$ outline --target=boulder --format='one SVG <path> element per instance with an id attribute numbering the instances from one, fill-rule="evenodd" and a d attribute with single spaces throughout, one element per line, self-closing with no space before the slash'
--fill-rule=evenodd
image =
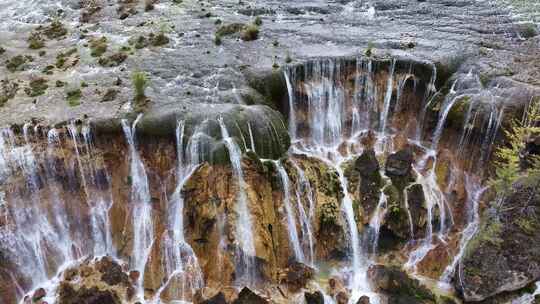
<path id="1" fill-rule="evenodd" d="M 39 301 L 41 299 L 47 295 L 46 290 L 43 288 L 39 288 L 33 293 L 32 297 L 32 301 L 35 302 Z"/>
<path id="2" fill-rule="evenodd" d="M 247 287 L 244 287 L 240 292 L 237 299 L 232 302 L 234 304 L 269 304 L 270 302 L 266 299 L 251 290 Z"/>
<path id="3" fill-rule="evenodd" d="M 121 304 L 122 302 L 119 298 L 113 291 L 107 290 L 101 290 L 96 287 L 92 287 L 90 288 L 84 287 L 77 290 L 73 288 L 70 284 L 61 283 L 58 290 L 58 303 L 61 304 Z"/>
<path id="4" fill-rule="evenodd" d="M 218 293 L 211 297 L 212 298 L 207 299 L 197 302 L 199 304 L 227 304 L 227 302 L 224 294 L 222 293 L 224 292 L 218 292 Z"/>
<path id="5" fill-rule="evenodd" d="M 313 292 L 306 292 L 305 291 L 304 296 L 306 303 L 307 304 L 324 304 L 324 295 L 319 291 L 315 291 Z"/>
<path id="6" fill-rule="evenodd" d="M 540 136 L 537 136 L 526 139 L 525 146 L 520 152 L 519 159 L 520 157 L 520 168 L 524 170 L 529 168 L 533 166 L 533 161 L 534 157 L 538 157 L 540 154 Z"/>
<path id="7" fill-rule="evenodd" d="M 391 176 L 402 177 L 408 175 L 410 172 L 412 164 L 414 160 L 414 155 L 410 149 L 403 149 L 393 154 L 389 155 L 388 160 L 387 158 L 385 169 L 386 175 Z"/>
<path id="8" fill-rule="evenodd" d="M 370 304 L 370 298 L 367 296 L 361 296 L 357 302 L 355 303 L 358 304 Z"/>
<path id="9" fill-rule="evenodd" d="M 456 288 L 462 291 L 465 301 L 481 301 L 502 293 L 518 290 L 540 279 L 540 235 L 538 231 L 540 227 L 540 192 L 538 188 L 538 180 L 521 180 L 515 183 L 512 190 L 502 202 L 497 202 L 495 207 L 488 209 L 483 216 L 479 231 L 468 244 L 458 268 L 459 278 L 456 282 Z"/>
<path id="10" fill-rule="evenodd" d="M 436 304 L 436 297 L 425 287 L 421 285 L 419 281 L 408 276 L 409 275 L 399 268 L 394 266 L 374 265 L 368 269 L 368 276 L 372 283 L 373 283 L 374 291 L 384 294 L 388 299 L 388 304 L 423 304 L 425 303 Z"/>
<path id="11" fill-rule="evenodd" d="M 366 149 L 355 162 L 355 170 L 359 173 L 360 177 L 359 193 L 360 203 L 364 210 L 364 222 L 368 222 L 375 210 L 379 200 L 380 194 L 380 190 L 383 184 L 381 176 L 379 171 L 380 167 L 374 151 L 373 149 Z"/>
<path id="12" fill-rule="evenodd" d="M 123 271 L 121 266 L 110 257 L 104 257 L 100 259 L 92 261 L 85 261 L 80 265 L 71 268 L 65 271 L 62 276 L 65 280 L 61 281 L 57 289 L 57 304 L 120 304 L 129 301 L 133 296 L 135 291 L 129 280 L 128 274 Z"/>
<path id="13" fill-rule="evenodd" d="M 297 262 L 293 262 L 287 269 L 284 280 L 290 290 L 294 292 L 299 290 L 305 287 L 310 280 L 313 279 L 314 273 L 314 269 L 304 264 Z"/>

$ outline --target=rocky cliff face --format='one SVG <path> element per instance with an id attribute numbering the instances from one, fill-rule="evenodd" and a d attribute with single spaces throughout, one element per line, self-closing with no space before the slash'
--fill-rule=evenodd
<path id="1" fill-rule="evenodd" d="M 518 184 L 511 195 L 499 201 L 492 199 L 485 183 L 493 174 L 493 150 L 506 142 L 502 131 L 540 96 L 536 77 L 537 23 L 515 23 L 506 4 L 485 1 L 457 2 L 362 1 L 230 3 L 222 1 L 153 1 L 61 1 L 57 11 L 47 2 L 8 1 L 0 14 L 0 54 L 0 73 L 7 75 L 0 85 L 0 157 L 0 302 L 10 303 L 212 303 L 453 303 L 452 299 L 431 290 L 430 280 L 458 290 L 442 292 L 467 302 L 512 300 L 521 297 L 532 302 L 531 284 L 540 278 L 537 244 L 538 195 L 534 185 Z M 521 168 L 530 167 L 538 145 L 532 136 L 521 153 Z"/>

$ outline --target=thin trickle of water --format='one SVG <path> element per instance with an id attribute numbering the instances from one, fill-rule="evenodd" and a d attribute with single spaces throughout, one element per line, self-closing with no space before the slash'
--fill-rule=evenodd
<path id="1" fill-rule="evenodd" d="M 290 193 L 291 189 L 288 174 L 280 161 L 275 161 L 274 164 L 275 164 L 281 181 L 284 198 L 283 198 L 286 214 L 289 239 L 293 248 L 296 260 L 300 262 L 304 262 L 304 254 L 301 247 L 301 242 L 299 238 L 297 229 L 295 213 L 291 205 L 291 198 Z"/>
<path id="2" fill-rule="evenodd" d="M 250 148 L 253 152 L 257 153 L 256 152 L 255 142 L 252 129 L 251 124 L 252 123 L 248 122 L 248 129 L 250 140 Z"/>
<path id="3" fill-rule="evenodd" d="M 305 175 L 305 172 L 299 167 L 297 163 L 292 160 L 291 162 L 297 173 L 299 179 L 296 191 L 297 207 L 300 212 L 300 219 L 302 231 L 302 235 L 307 236 L 309 256 L 308 261 L 311 266 L 314 266 L 315 263 L 314 246 L 315 241 L 312 230 L 312 222 L 314 217 L 315 211 L 315 206 L 313 188 L 312 190 L 311 184 Z M 302 203 L 302 197 L 307 197 L 309 207 L 307 214 L 304 207 Z"/>
<path id="4" fill-rule="evenodd" d="M 454 94 L 450 94 L 445 100 L 439 113 L 438 122 L 435 130 L 433 136 L 431 148 L 434 150 L 436 150 L 444 129 L 446 119 L 451 109 L 455 102 L 467 96 L 468 95 L 462 95 L 454 96 Z"/>
<path id="5" fill-rule="evenodd" d="M 379 201 L 377 205 L 374 213 L 369 223 L 369 227 L 374 235 L 372 235 L 371 250 L 372 254 L 375 255 L 377 252 L 379 237 L 380 230 L 381 224 L 386 214 L 387 210 L 387 196 L 382 189 L 379 197 Z"/>
<path id="6" fill-rule="evenodd" d="M 236 278 L 238 281 L 246 284 L 252 284 L 254 277 L 254 264 L 255 248 L 251 216 L 249 208 L 249 204 L 247 195 L 245 191 L 245 183 L 241 160 L 242 155 L 241 150 L 236 143 L 230 136 L 222 117 L 218 117 L 218 121 L 221 129 L 222 138 L 225 143 L 229 153 L 231 164 L 233 169 L 234 175 L 238 182 L 237 202 L 235 209 L 238 217 L 236 225 L 236 237 L 239 244 L 237 267 L 240 267 L 241 277 Z"/>
<path id="7" fill-rule="evenodd" d="M 465 184 L 468 194 L 467 205 L 468 215 L 467 224 L 465 228 L 462 232 L 461 238 L 459 244 L 459 250 L 457 255 L 453 257 L 452 261 L 445 269 L 439 280 L 444 283 L 450 283 L 454 275 L 456 267 L 465 252 L 466 247 L 467 245 L 477 232 L 480 222 L 479 205 L 480 198 L 486 189 L 486 187 L 482 187 L 471 177 L 467 176 Z"/>
<path id="8" fill-rule="evenodd" d="M 380 122 L 380 129 L 379 131 L 384 134 L 386 132 L 387 122 L 389 114 L 390 108 L 390 104 L 392 99 L 392 95 L 394 84 L 394 76 L 396 61 L 396 59 L 393 59 L 389 70 L 389 76 L 387 82 L 387 86 L 386 93 L 384 99 L 383 110 L 381 111 Z"/>

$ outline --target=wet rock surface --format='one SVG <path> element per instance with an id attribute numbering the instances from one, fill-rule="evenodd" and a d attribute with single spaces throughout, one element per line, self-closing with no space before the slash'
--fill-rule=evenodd
<path id="1" fill-rule="evenodd" d="M 540 277 L 538 238 L 537 229 L 539 225 L 540 195 L 537 188 L 536 180 L 533 185 L 517 184 L 509 195 L 499 203 L 495 202 L 492 208 L 496 208 L 487 211 L 481 228 L 478 233 L 469 244 L 464 257 L 459 267 L 459 276 L 460 280 L 456 283 L 456 287 L 461 290 L 466 300 L 471 301 L 479 301 L 503 292 L 518 290 L 539 279 Z"/>
<path id="2" fill-rule="evenodd" d="M 386 295 L 389 304 L 408 303 L 437 303 L 436 297 L 425 287 L 420 284 L 418 280 L 409 277 L 407 273 L 396 267 L 379 265 L 372 265 L 368 271 L 368 275 L 371 279 L 377 291 L 381 292 Z"/>

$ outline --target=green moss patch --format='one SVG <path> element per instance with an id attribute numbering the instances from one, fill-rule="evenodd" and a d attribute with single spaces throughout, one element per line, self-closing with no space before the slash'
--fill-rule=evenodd
<path id="1" fill-rule="evenodd" d="M 95 57 L 99 57 L 103 55 L 107 50 L 108 47 L 107 42 L 107 38 L 105 37 L 100 37 L 102 38 L 91 39 L 90 42 L 91 56 Z"/>
<path id="2" fill-rule="evenodd" d="M 68 91 L 67 93 L 66 100 L 67 98 L 68 105 L 72 107 L 80 105 L 80 99 L 82 95 L 82 93 L 80 89 L 79 88 Z"/>
<path id="3" fill-rule="evenodd" d="M 29 97 L 36 97 L 44 94 L 47 89 L 48 89 L 47 80 L 44 78 L 35 78 L 37 79 L 32 79 L 29 84 L 29 87 L 25 88 L 24 91 Z"/>

